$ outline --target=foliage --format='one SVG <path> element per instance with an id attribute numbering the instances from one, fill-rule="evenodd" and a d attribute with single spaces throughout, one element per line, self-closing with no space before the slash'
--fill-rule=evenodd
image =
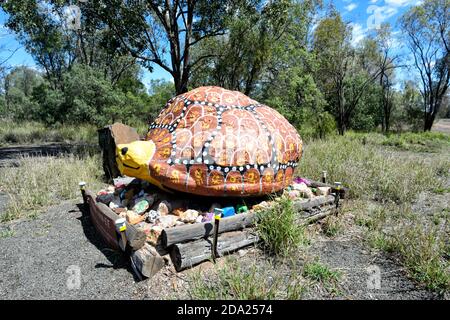
<path id="1" fill-rule="evenodd" d="M 301 244 L 308 244 L 308 240 L 303 226 L 298 225 L 296 216 L 297 214 L 290 200 L 286 198 L 281 198 L 276 204 L 275 206 L 261 210 L 256 213 L 256 224 L 259 236 L 264 243 L 265 247 L 272 253 L 279 256 L 286 256 L 296 250 Z"/>
<path id="2" fill-rule="evenodd" d="M 358 42 L 352 36 L 352 26 L 330 4 L 325 10 L 321 0 L 294 1 L 290 0 L 263 1 L 257 0 L 221 1 L 186 1 L 126 2 L 115 0 L 92 0 L 78 3 L 81 13 L 80 29 L 72 30 L 67 27 L 65 9 L 73 2 L 68 0 L 34 1 L 17 0 L 0 3 L 7 16 L 5 25 L 15 33 L 19 41 L 36 62 L 37 70 L 17 66 L 8 75 L 6 61 L 0 61 L 0 103 L 1 117 L 17 121 L 41 121 L 47 125 L 90 123 L 99 126 L 115 121 L 121 121 L 139 127 L 152 120 L 171 96 L 201 85 L 217 85 L 244 92 L 259 101 L 277 109 L 297 128 L 305 139 L 324 138 L 338 132 L 342 134 L 349 129 L 368 132 L 373 130 L 394 131 L 429 129 L 441 108 L 441 115 L 445 116 L 449 101 L 446 93 L 450 76 L 446 54 L 448 41 L 448 0 L 428 0 L 410 9 L 402 18 L 400 22 L 419 74 L 426 75 L 418 89 L 408 80 L 400 91 L 395 84 L 395 69 L 401 67 L 392 48 L 395 42 L 390 26 L 385 24 Z M 155 64 L 172 75 L 173 82 L 151 82 L 149 94 L 142 82 L 141 67 L 152 71 Z M 419 52 L 428 52 L 423 64 Z M 427 45 L 434 50 L 423 50 Z"/>
<path id="3" fill-rule="evenodd" d="M 148 95 L 144 90 L 142 83 L 132 78 L 128 79 L 126 83 L 120 82 L 114 86 L 109 80 L 105 79 L 100 71 L 85 65 L 75 64 L 70 71 L 63 73 L 61 81 L 64 90 L 54 88 L 35 71 L 24 68 L 14 69 L 7 78 L 7 86 L 5 96 L 6 103 L 5 107 L 6 111 L 4 115 L 12 120 L 19 121 L 27 120 L 40 121 L 49 126 L 58 126 L 62 124 L 93 124 L 97 126 L 101 126 L 118 121 L 131 125 L 136 126 L 154 119 L 164 105 L 173 95 L 173 88 L 170 82 L 154 80 L 150 83 L 152 95 Z M 30 80 L 30 72 L 33 76 L 34 81 Z"/>
<path id="4" fill-rule="evenodd" d="M 414 66 L 419 74 L 421 81 L 421 92 L 424 103 L 423 110 L 425 115 L 424 130 L 431 130 L 432 124 L 442 105 L 443 98 L 446 94 L 450 84 L 449 43 L 450 28 L 448 22 L 450 19 L 450 4 L 448 0 L 425 0 L 420 5 L 410 8 L 402 17 L 400 21 L 401 27 L 411 52 L 414 59 Z"/>

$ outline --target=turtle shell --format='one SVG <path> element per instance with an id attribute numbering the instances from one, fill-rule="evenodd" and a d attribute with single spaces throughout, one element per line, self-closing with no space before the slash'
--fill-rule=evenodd
<path id="1" fill-rule="evenodd" d="M 293 172 L 302 154 L 302 140 L 294 127 L 281 115 L 273 109 L 256 101 L 237 91 L 231 91 L 218 87 L 209 86 L 198 88 L 173 98 L 168 102 L 155 121 L 151 124 L 146 138 L 153 141 L 156 146 L 155 154 L 149 164 L 150 174 L 164 186 L 171 189 L 195 194 L 211 196 L 252 196 L 277 192 L 292 183 Z"/>

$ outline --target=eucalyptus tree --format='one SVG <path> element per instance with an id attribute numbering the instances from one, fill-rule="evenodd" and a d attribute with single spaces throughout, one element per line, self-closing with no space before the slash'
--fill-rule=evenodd
<path id="1" fill-rule="evenodd" d="M 406 38 L 408 46 L 413 58 L 413 64 L 419 75 L 421 84 L 420 89 L 423 100 L 424 130 L 429 132 L 442 105 L 448 89 L 450 80 L 450 1 L 446 0 L 425 0 L 422 4 L 413 7 L 402 16 L 401 21 L 401 27 Z"/>
<path id="2" fill-rule="evenodd" d="M 212 57 L 208 54 L 192 57 L 192 49 L 207 40 L 226 33 L 226 19 L 243 3 L 253 7 L 262 1 L 254 0 L 157 0 L 131 0 L 127 1 L 117 0 L 92 0 L 90 6 L 92 10 L 91 14 L 96 16 L 106 23 L 119 42 L 122 49 L 128 52 L 151 71 L 156 64 L 166 71 L 173 77 L 175 88 L 177 94 L 187 91 L 192 70 L 203 61 Z"/>

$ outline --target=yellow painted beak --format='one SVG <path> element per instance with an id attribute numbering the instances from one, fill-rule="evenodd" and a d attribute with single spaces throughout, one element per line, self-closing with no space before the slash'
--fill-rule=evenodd
<path id="1" fill-rule="evenodd" d="M 133 177 L 148 181 L 153 184 L 159 187 L 161 186 L 159 182 L 149 175 L 149 164 L 153 157 L 155 152 L 155 144 L 151 141 L 135 141 L 128 144 L 118 144 L 116 150 L 116 160 L 118 168 L 122 175 Z"/>

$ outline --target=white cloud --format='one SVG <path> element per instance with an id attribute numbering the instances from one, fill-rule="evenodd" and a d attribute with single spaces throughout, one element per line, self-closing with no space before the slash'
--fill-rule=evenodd
<path id="1" fill-rule="evenodd" d="M 350 12 L 357 8 L 357 4 L 353 3 L 351 3 L 343 8 L 347 9 L 346 10 Z"/>
<path id="2" fill-rule="evenodd" d="M 385 4 L 388 6 L 398 7 L 402 7 L 410 5 L 414 5 L 417 1 L 418 0 L 385 0 Z"/>
<path id="3" fill-rule="evenodd" d="M 363 40 L 366 35 L 367 31 L 367 29 L 364 29 L 361 24 L 357 23 L 350 23 L 350 24 L 352 28 L 352 45 L 355 46 L 362 40 Z"/>
<path id="4" fill-rule="evenodd" d="M 397 8 L 386 5 L 384 6 L 371 5 L 367 8 L 366 12 L 368 13 L 367 24 L 367 28 L 370 29 L 375 29 L 380 27 L 382 23 L 394 15 L 397 14 L 398 10 Z"/>

